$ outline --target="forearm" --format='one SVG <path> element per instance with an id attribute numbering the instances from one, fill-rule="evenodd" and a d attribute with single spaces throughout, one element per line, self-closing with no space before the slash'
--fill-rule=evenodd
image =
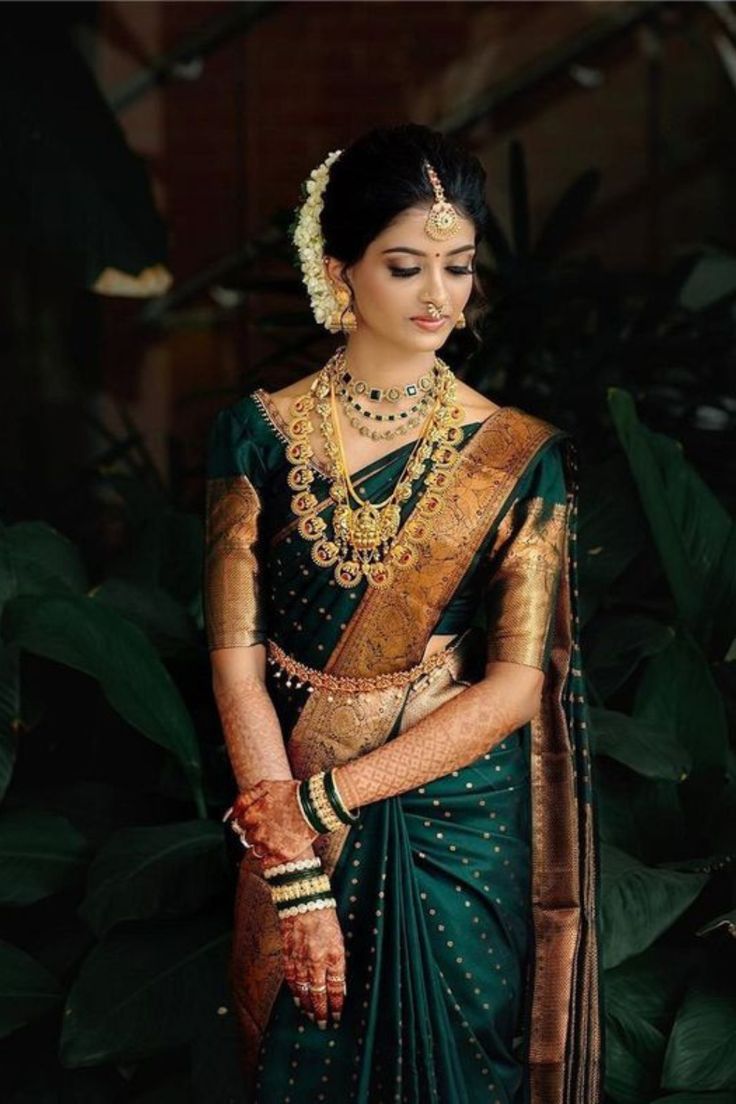
<path id="1" fill-rule="evenodd" d="M 334 771 L 337 786 L 348 807 L 352 809 L 405 792 L 466 766 L 500 742 L 510 733 L 525 723 L 534 712 L 525 696 L 510 691 L 506 679 L 491 676 L 465 689 L 380 748 L 340 766 Z"/>
<path id="2" fill-rule="evenodd" d="M 246 791 L 263 779 L 276 780 L 292 779 L 293 775 L 285 747 L 278 716 L 262 678 L 254 674 L 222 675 L 214 671 L 213 676 L 213 690 L 219 713 L 228 756 L 239 793 Z M 310 844 L 298 857 L 311 857 L 314 853 Z"/>

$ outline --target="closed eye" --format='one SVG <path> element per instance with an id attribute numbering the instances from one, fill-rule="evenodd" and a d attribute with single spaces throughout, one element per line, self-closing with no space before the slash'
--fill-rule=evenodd
<path id="1" fill-rule="evenodd" d="M 413 276 L 421 270 L 418 267 L 404 268 L 393 266 L 389 266 L 389 270 L 393 276 L 403 278 Z M 473 275 L 474 268 L 455 266 L 449 266 L 448 271 L 455 275 Z"/>

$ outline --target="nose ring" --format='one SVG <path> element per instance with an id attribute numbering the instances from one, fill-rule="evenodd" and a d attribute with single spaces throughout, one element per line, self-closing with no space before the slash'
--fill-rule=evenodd
<path id="1" fill-rule="evenodd" d="M 431 302 L 427 304 L 427 308 L 430 314 L 434 319 L 438 319 L 442 317 L 442 309 Z"/>

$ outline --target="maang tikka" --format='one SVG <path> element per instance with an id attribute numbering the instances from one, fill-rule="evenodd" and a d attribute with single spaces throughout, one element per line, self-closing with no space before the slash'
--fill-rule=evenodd
<path id="1" fill-rule="evenodd" d="M 435 201 L 431 207 L 426 220 L 424 229 L 428 236 L 434 240 L 442 241 L 452 237 L 459 229 L 459 221 L 457 212 L 453 205 L 446 199 L 443 186 L 436 171 L 426 159 L 423 163 L 435 195 Z"/>

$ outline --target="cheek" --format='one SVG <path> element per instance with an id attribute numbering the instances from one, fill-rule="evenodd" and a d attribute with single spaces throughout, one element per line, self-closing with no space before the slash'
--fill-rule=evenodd
<path id="1" fill-rule="evenodd" d="M 380 312 L 384 315 L 393 313 L 404 315 L 404 305 L 409 299 L 411 294 L 408 288 L 402 285 L 410 283 L 397 278 L 380 274 L 365 283 L 363 290 L 363 300 L 366 313 Z"/>

